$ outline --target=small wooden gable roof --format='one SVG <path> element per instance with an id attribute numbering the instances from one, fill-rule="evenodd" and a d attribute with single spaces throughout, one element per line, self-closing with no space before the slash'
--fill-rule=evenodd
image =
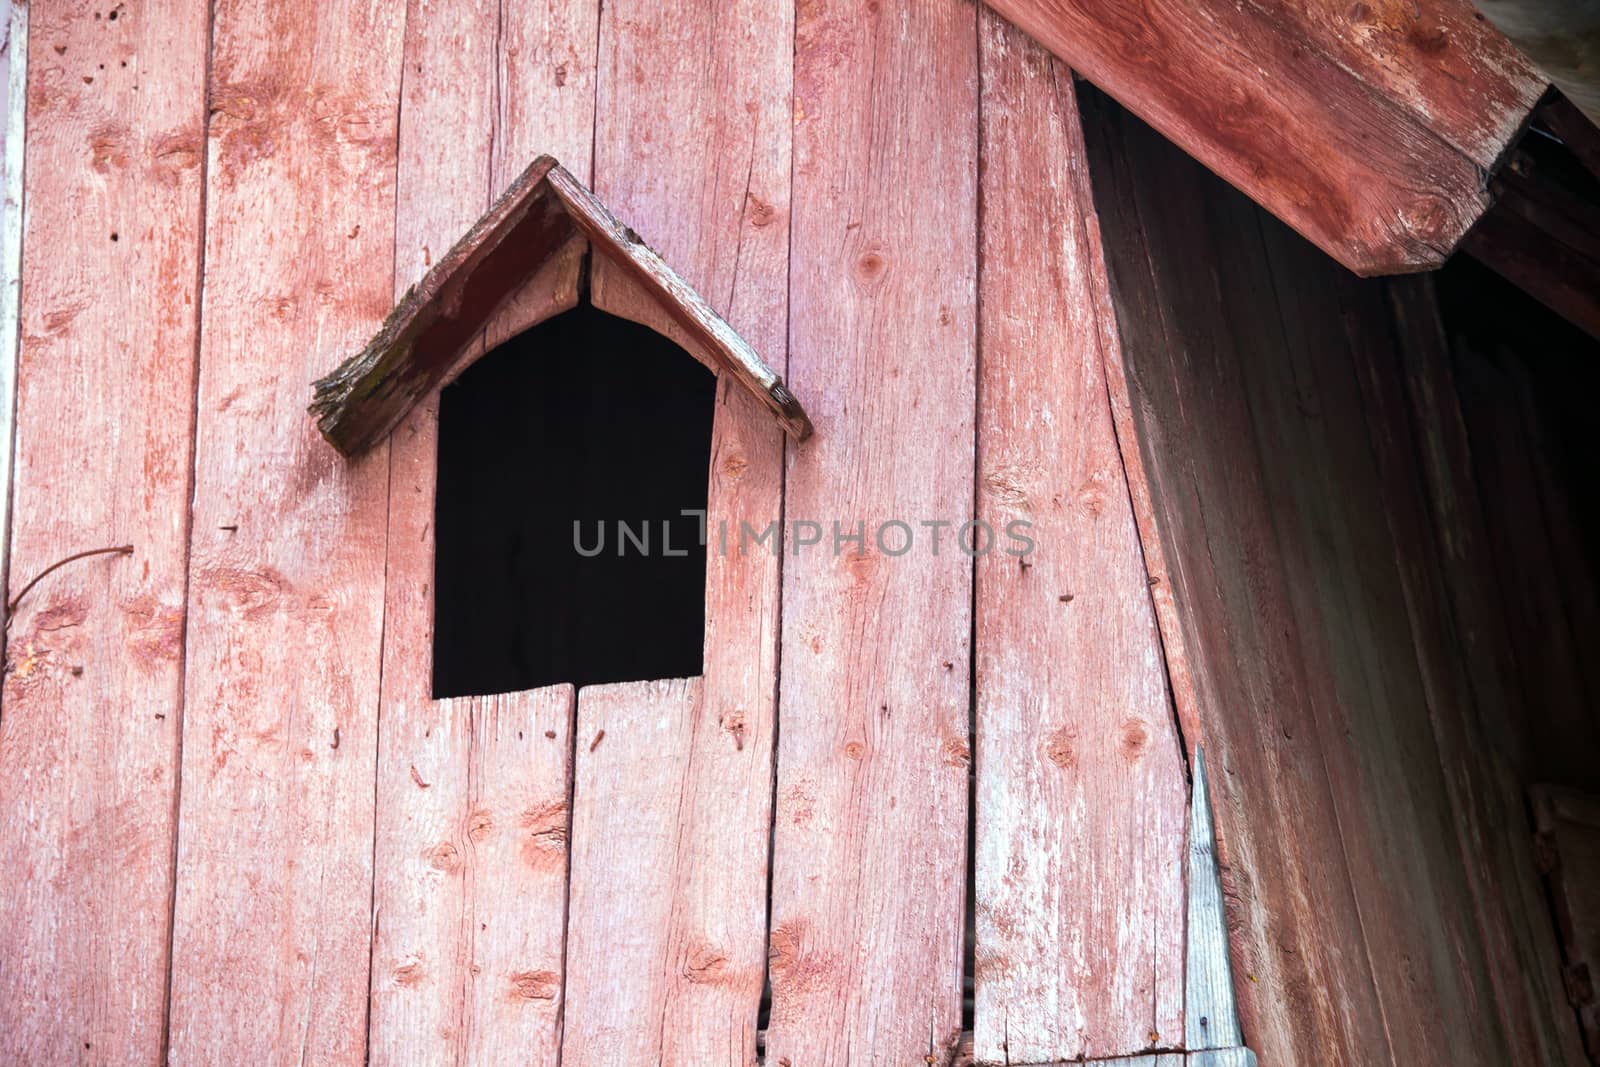
<path id="1" fill-rule="evenodd" d="M 443 383 L 467 353 L 487 320 L 541 267 L 576 242 L 585 242 L 631 276 L 709 356 L 769 409 L 788 433 L 803 441 L 812 431 L 810 420 L 778 375 L 687 283 L 551 156 L 539 156 L 422 280 L 410 288 L 365 347 L 316 384 L 311 410 L 324 437 L 345 456 L 356 456 L 384 438 L 419 400 Z"/>

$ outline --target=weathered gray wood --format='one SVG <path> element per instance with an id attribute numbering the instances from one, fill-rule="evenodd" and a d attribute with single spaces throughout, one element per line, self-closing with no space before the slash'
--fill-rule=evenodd
<path id="1" fill-rule="evenodd" d="M 1254 1053 L 1244 1047 L 1193 1052 L 1187 1056 L 1187 1067 L 1257 1067 L 1257 1061 Z"/>
<path id="2" fill-rule="evenodd" d="M 1600 42 L 1600 6 L 1589 0 L 1473 0 L 1476 6 L 1490 22 L 1526 53 L 1565 94 L 1596 123 L 1600 124 Z"/>
<path id="3" fill-rule="evenodd" d="M 29 4 L 12 1 L 4 28 L 5 38 L 0 48 L 0 119 L 4 124 L 4 150 L 0 173 L 0 310 L 0 589 L 8 589 L 9 553 L 4 550 L 4 539 L 8 538 L 16 396 L 16 371 L 20 301 L 25 144 L 26 82 Z M 10 614 L 0 606 L 0 625 Z"/>
<path id="4" fill-rule="evenodd" d="M 1188 866 L 1188 919 L 1185 1006 L 1185 1045 L 1190 1050 L 1229 1049 L 1243 1044 L 1234 997 L 1225 910 L 1222 893 L 1204 750 L 1197 747 L 1194 758 Z"/>
<path id="5" fill-rule="evenodd" d="M 1187 933 L 1186 1011 L 1186 1041 L 1189 1067 L 1255 1067 L 1255 1056 L 1243 1046 L 1232 984 L 1232 972 L 1205 757 L 1203 748 L 1195 749 L 1189 849 L 1189 903 Z"/>

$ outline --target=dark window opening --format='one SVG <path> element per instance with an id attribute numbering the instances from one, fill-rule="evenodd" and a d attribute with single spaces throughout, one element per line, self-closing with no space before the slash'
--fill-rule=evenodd
<path id="1" fill-rule="evenodd" d="M 706 504 L 716 377 L 684 350 L 653 331 L 585 305 L 536 326 L 485 355 L 441 392 L 437 484 L 433 688 L 434 698 L 519 691 L 564 681 L 580 685 L 698 675 L 703 667 L 705 552 L 700 539 Z"/>

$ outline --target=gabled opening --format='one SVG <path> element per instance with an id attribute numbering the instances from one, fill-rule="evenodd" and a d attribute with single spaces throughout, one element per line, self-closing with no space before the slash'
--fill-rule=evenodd
<path id="1" fill-rule="evenodd" d="M 519 691 L 555 683 L 589 684 L 691 676 L 702 673 L 706 560 L 700 537 L 707 496 L 716 377 L 682 348 L 649 329 L 584 305 L 536 326 L 486 354 L 441 392 L 437 483 L 433 687 L 434 698 Z"/>

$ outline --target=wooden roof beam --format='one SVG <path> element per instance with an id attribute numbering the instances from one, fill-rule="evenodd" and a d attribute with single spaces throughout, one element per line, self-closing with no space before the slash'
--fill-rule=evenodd
<path id="1" fill-rule="evenodd" d="M 342 454 L 355 457 L 386 437 L 418 400 L 443 383 L 473 354 L 473 343 L 490 317 L 543 265 L 575 241 L 587 241 L 593 251 L 610 259 L 651 295 L 698 346 L 769 409 L 788 433 L 803 441 L 813 431 L 806 414 L 780 378 L 699 295 L 553 158 L 541 155 L 431 270 L 403 296 L 368 345 L 315 384 L 310 410 L 323 436 Z"/>
<path id="2" fill-rule="evenodd" d="M 989 4 L 1193 156 L 1358 275 L 1412 272 L 1439 267 L 1486 208 L 1485 176 L 1519 132 L 1545 84 L 1511 44 L 1477 18 L 1467 0 L 1435 0 L 1421 8 L 1406 0 L 1369 0 L 1353 4 L 1324 0 L 1158 0 L 1135 7 L 1119 0 L 988 0 Z"/>

